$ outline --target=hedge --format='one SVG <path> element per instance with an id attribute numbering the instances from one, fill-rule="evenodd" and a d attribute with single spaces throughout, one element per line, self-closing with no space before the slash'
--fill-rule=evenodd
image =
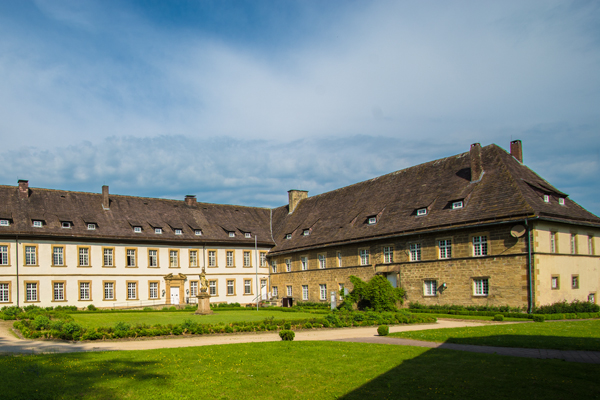
<path id="1" fill-rule="evenodd" d="M 446 310 L 424 309 L 411 309 L 410 313 L 433 314 L 466 315 L 475 316 L 489 316 L 493 317 L 500 314 L 506 318 L 512 318 L 533 319 L 535 315 L 543 315 L 546 320 L 583 319 L 600 318 L 600 313 L 597 312 L 593 313 L 572 313 L 550 314 L 531 314 L 508 312 L 484 311 L 466 311 Z"/>

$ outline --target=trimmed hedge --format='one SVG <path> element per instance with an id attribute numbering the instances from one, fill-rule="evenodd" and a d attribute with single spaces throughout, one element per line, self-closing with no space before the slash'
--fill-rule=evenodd
<path id="1" fill-rule="evenodd" d="M 421 309 L 411 309 L 410 313 L 431 314 L 467 315 L 474 316 L 489 316 L 494 317 L 497 315 L 502 315 L 506 318 L 512 318 L 533 319 L 535 315 L 543 315 L 546 320 L 580 319 L 585 319 L 600 318 L 600 313 L 575 313 L 553 314 L 531 314 L 507 312 L 483 311 L 467 311 L 445 310 Z"/>

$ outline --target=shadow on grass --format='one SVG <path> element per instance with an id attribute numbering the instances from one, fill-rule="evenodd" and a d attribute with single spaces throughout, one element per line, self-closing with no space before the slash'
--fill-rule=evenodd
<path id="1" fill-rule="evenodd" d="M 543 360 L 501 356 L 440 349 L 431 349 L 414 358 L 405 361 L 354 390 L 339 398 L 344 400 L 357 399 L 416 399 L 447 398 L 470 399 L 539 399 L 596 398 L 600 392 L 600 382 L 597 378 L 600 373 L 600 365 L 571 363 L 555 360 Z"/>
<path id="2" fill-rule="evenodd" d="M 78 353 L 76 354 L 26 356 L 6 356 L 0 357 L 1 372 L 0 377 L 0 399 L 46 399 L 61 398 L 70 399 L 85 398 L 112 399 L 119 398 L 129 390 L 133 393 L 144 387 L 144 382 L 152 381 L 152 386 L 155 390 L 157 385 L 166 385 L 170 382 L 164 374 L 151 372 L 158 363 L 153 361 L 133 361 L 126 358 L 108 358 L 104 360 L 98 360 L 98 353 Z M 143 394 L 138 394 L 138 398 L 144 398 Z"/>
<path id="3" fill-rule="evenodd" d="M 494 335 L 478 337 L 470 337 L 462 338 L 456 337 L 448 338 L 444 343 L 449 343 L 465 345 L 493 346 L 502 347 L 527 348 L 534 349 L 541 348 L 546 349 L 600 351 L 600 338 L 582 337 L 551 336 L 539 335 L 518 335 L 513 334 L 509 335 Z"/>

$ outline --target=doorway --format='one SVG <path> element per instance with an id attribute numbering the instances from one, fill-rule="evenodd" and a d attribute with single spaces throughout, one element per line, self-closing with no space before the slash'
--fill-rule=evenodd
<path id="1" fill-rule="evenodd" d="M 171 286 L 170 289 L 170 295 L 171 305 L 178 305 L 180 304 L 179 299 L 179 289 L 181 289 L 177 286 L 175 287 Z"/>

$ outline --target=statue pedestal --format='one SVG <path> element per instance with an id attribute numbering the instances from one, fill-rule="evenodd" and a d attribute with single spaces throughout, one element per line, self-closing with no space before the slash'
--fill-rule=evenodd
<path id="1" fill-rule="evenodd" d="M 194 314 L 201 315 L 213 314 L 213 312 L 210 307 L 210 296 L 208 293 L 204 292 L 200 292 L 198 296 L 197 295 L 198 301 L 198 308 Z"/>

